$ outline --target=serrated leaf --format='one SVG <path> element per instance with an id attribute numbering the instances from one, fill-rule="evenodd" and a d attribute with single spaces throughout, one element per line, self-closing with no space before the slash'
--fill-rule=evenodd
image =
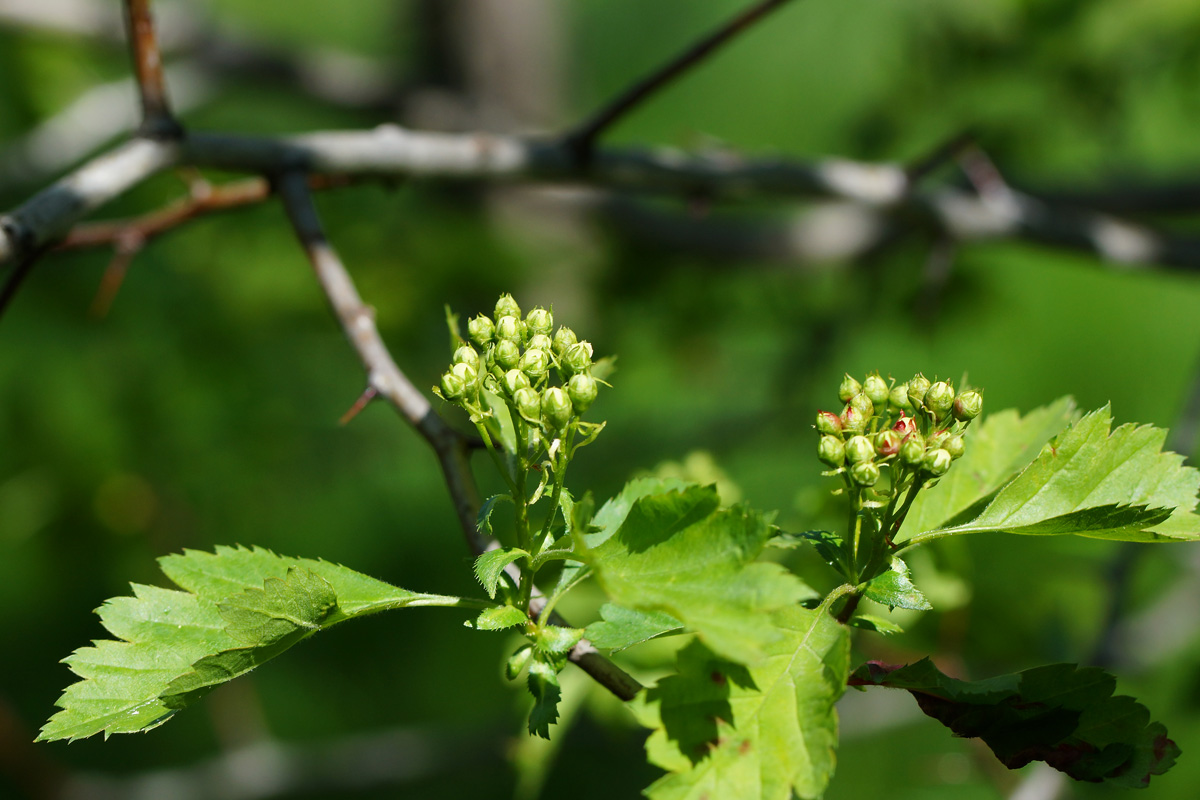
<path id="1" fill-rule="evenodd" d="M 528 720 L 528 729 L 530 734 L 549 739 L 549 725 L 558 721 L 558 703 L 561 698 L 561 690 L 557 676 L 558 666 L 535 658 L 529 665 L 527 686 L 535 701 Z"/>
<path id="2" fill-rule="evenodd" d="M 982 738 L 1003 764 L 1013 770 L 1038 759 L 1078 780 L 1101 781 L 1129 787 L 1145 787 L 1152 776 L 1164 774 L 1173 764 L 1180 751 L 1160 723 L 1151 722 L 1148 710 L 1128 696 L 1113 696 L 1115 678 L 1100 668 L 1058 663 L 981 681 L 962 681 L 945 676 L 927 658 L 909 666 L 899 667 L 870 662 L 856 670 L 850 680 L 851 685 L 879 685 L 909 690 L 925 713 L 949 727 L 957 736 Z"/>
<path id="3" fill-rule="evenodd" d="M 63 660 L 82 679 L 68 687 L 56 704 L 61 708 L 42 729 L 38 740 L 76 739 L 98 734 L 124 733 L 151 729 L 212 687 L 268 660 L 312 633 L 352 617 L 412 605 L 458 605 L 460 598 L 412 593 L 328 562 L 283 557 L 262 549 L 218 548 L 216 554 L 191 551 L 159 559 L 164 572 L 186 592 L 133 584 L 134 596 L 110 599 L 98 611 L 103 625 L 117 640 L 99 640 Z"/>
<path id="4" fill-rule="evenodd" d="M 722 510 L 714 488 L 694 486 L 679 491 L 639 496 L 624 514 L 618 528 L 600 545 L 579 555 L 591 564 L 608 596 L 619 605 L 639 610 L 666 612 L 697 633 L 713 651 L 732 660 L 751 662 L 763 656 L 763 647 L 778 634 L 768 617 L 769 612 L 814 597 L 815 593 L 778 563 L 755 563 L 772 531 L 760 514 L 742 506 Z"/>
<path id="5" fill-rule="evenodd" d="M 549 625 L 540 629 L 537 634 L 536 647 L 539 652 L 550 654 L 564 654 L 570 652 L 583 637 L 584 633 L 583 629 Z"/>
<path id="6" fill-rule="evenodd" d="M 842 575 L 849 575 L 852 571 L 845 559 L 845 551 L 842 545 L 842 539 L 838 534 L 828 531 L 816 530 L 797 533 L 785 532 L 778 532 L 768 542 L 768 546 L 783 548 L 794 548 L 804 544 L 811 545 L 822 559 Z"/>
<path id="7" fill-rule="evenodd" d="M 652 639 L 683 632 L 684 626 L 679 620 L 663 612 L 651 612 L 639 611 L 611 603 L 606 603 L 600 607 L 601 621 L 594 622 L 585 629 L 585 636 L 596 648 L 607 649 L 616 652 Z"/>
<path id="8" fill-rule="evenodd" d="M 951 535 L 980 532 L 1003 532 L 1034 535 L 1075 534 L 1095 538 L 1134 541 L 1200 540 L 1200 518 L 1192 513 L 1200 483 L 1200 471 L 1184 466 L 1181 455 L 1160 451 L 1167 432 L 1148 426 L 1123 425 L 1110 432 L 1111 418 L 1108 406 L 1088 414 L 1046 446 L 1028 467 L 998 490 L 970 506 L 938 528 L 912 537 L 914 543 Z"/>
<path id="9" fill-rule="evenodd" d="M 523 625 L 528 621 L 528 616 L 518 608 L 508 605 L 483 609 L 473 623 L 468 623 L 469 626 L 479 630 L 491 631 L 502 630 L 513 627 Z"/>
<path id="10" fill-rule="evenodd" d="M 972 424 L 966 436 L 967 446 L 963 455 L 934 487 L 921 490 L 915 500 L 896 539 L 898 543 L 920 533 L 937 528 L 957 514 L 999 488 L 1034 459 L 1046 443 L 1066 428 L 1077 416 L 1074 400 L 1070 397 L 1065 397 L 1020 417 L 1015 408 L 987 414 L 983 419 Z"/>
<path id="11" fill-rule="evenodd" d="M 889 569 L 872 579 L 867 585 L 864 593 L 867 598 L 890 608 L 902 608 L 914 610 L 931 610 L 932 606 L 922 593 L 911 582 L 907 565 L 900 558 L 892 558 Z"/>
<path id="12" fill-rule="evenodd" d="M 527 643 L 521 646 L 506 660 L 505 669 L 505 675 L 508 680 L 515 680 L 519 675 L 529 661 L 533 653 L 532 645 Z"/>
<path id="13" fill-rule="evenodd" d="M 887 619 L 869 614 L 858 613 L 847 623 L 853 627 L 879 633 L 882 635 L 891 635 L 903 632 L 903 628 L 897 624 Z"/>
<path id="14" fill-rule="evenodd" d="M 590 529 L 583 538 L 583 544 L 588 547 L 596 547 L 613 535 L 621 525 L 637 500 L 645 496 L 664 494 L 675 491 L 684 491 L 696 485 L 676 478 L 667 478 L 645 477 L 629 481 L 616 496 L 609 499 L 592 517 L 589 525 Z"/>
<path id="15" fill-rule="evenodd" d="M 771 616 L 780 633 L 760 663 L 747 667 L 721 658 L 697 641 L 690 644 L 678 654 L 678 672 L 648 691 L 639 714 L 656 726 L 646 745 L 651 762 L 670 771 L 646 791 L 653 800 L 746 798 L 788 800 L 795 793 L 802 798 L 820 798 L 834 769 L 837 740 L 836 700 L 843 694 L 849 669 L 849 632 L 822 609 L 810 610 L 793 605 Z"/>
<path id="16" fill-rule="evenodd" d="M 501 548 L 488 551 L 482 554 L 474 562 L 474 574 L 490 598 L 495 598 L 498 585 L 506 567 L 510 564 L 522 558 L 530 559 L 530 555 L 526 550 L 515 548 Z"/>
<path id="17" fill-rule="evenodd" d="M 498 503 L 504 501 L 512 502 L 512 495 L 504 494 L 497 494 L 489 497 L 483 502 L 478 512 L 476 524 L 477 530 L 490 536 L 492 535 L 492 529 L 490 518 Z"/>

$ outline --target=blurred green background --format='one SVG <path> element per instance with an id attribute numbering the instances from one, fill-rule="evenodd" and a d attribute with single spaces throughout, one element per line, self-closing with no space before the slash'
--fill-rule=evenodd
<path id="1" fill-rule="evenodd" d="M 457 612 L 435 609 L 385 615 L 325 634 L 147 735 L 31 746 L 70 674 L 57 660 L 103 632 L 90 610 L 135 582 L 162 582 L 154 558 L 179 549 L 238 543 L 327 558 L 417 591 L 472 593 L 469 559 L 431 452 L 386 405 L 375 404 L 344 428 L 336 422 L 363 389 L 363 372 L 334 322 L 276 202 L 188 224 L 140 252 L 106 316 L 88 313 L 111 253 L 52 254 L 38 265 L 0 325 L 0 798 L 527 797 L 598 797 L 632 797 L 657 774 L 642 761 L 642 733 L 604 692 L 571 677 L 572 724 L 560 726 L 554 752 L 526 740 L 525 700 L 499 673 L 512 641 L 462 628 Z M 1200 278 L 1153 268 L 1116 269 L 1089 256 L 1010 240 L 957 247 L 944 287 L 928 277 L 933 237 L 916 231 L 854 262 L 786 263 L 684 251 L 637 234 L 572 195 L 414 181 L 394 186 L 364 184 L 320 195 L 325 222 L 401 366 L 418 386 L 431 386 L 448 360 L 443 304 L 467 315 L 489 310 L 501 290 L 527 305 L 546 303 L 620 367 L 590 416 L 610 424 L 573 467 L 571 486 L 607 498 L 633 473 L 673 461 L 696 476 L 716 475 L 791 530 L 815 526 L 827 511 L 809 422 L 817 408 L 834 406 L 840 373 L 935 374 L 985 387 L 987 407 L 1029 409 L 1070 393 L 1087 409 L 1111 402 L 1117 420 L 1176 425 L 1200 360 Z M 1200 4 L 1178 0 L 861 0 L 808 0 L 789 5 L 617 126 L 611 143 L 726 149 L 753 155 L 913 161 L 966 128 L 1017 185 L 1088 190 L 1127 180 L 1179 182 L 1200 173 Z M 204 88 L 181 116 L 192 129 L 279 133 L 395 122 L 436 129 L 561 130 L 747 2 L 740 0 L 438 1 L 219 0 L 162 6 L 162 19 L 204 31 L 167 55 Z M 1110 656 L 1122 689 L 1147 703 L 1185 752 L 1180 764 L 1137 798 L 1200 797 L 1200 554 L 1184 546 L 1127 548 L 1095 542 L 994 537 L 947 542 L 913 565 L 938 611 L 906 618 L 907 634 L 859 642 L 861 655 L 898 661 L 932 653 L 967 677 L 1094 657 L 1116 594 L 1123 597 Z M 830 798 L 996 798 L 1009 796 L 1032 771 L 1010 773 L 903 702 L 854 694 L 843 709 L 844 738 Z M 0 1 L 0 164 L 0 210 L 16 206 L 70 164 L 69 148 L 50 146 L 45 167 L 23 150 L 42 125 L 93 88 L 129 74 L 119 43 L 15 23 Z M 182 195 L 185 184 L 169 174 L 104 209 L 104 216 L 134 215 Z M 799 210 L 793 202 L 714 205 L 714 218 L 776 218 Z M 238 61 L 220 48 L 231 42 L 293 72 Z M 1098 786 L 1058 786 L 1059 797 L 1098 798 L 1117 794 Z M 653 678 L 654 651 L 622 663 Z M 1185 234 L 1196 223 L 1184 216 L 1158 221 Z M 344 81 L 325 92 L 312 75 Z"/>

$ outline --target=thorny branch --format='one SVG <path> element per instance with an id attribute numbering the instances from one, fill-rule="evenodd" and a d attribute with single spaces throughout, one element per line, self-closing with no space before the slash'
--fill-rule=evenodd
<path id="1" fill-rule="evenodd" d="M 344 265 L 323 232 L 304 172 L 288 172 L 278 180 L 278 190 L 294 230 L 303 246 L 334 313 L 368 373 L 368 391 L 385 398 L 409 421 L 433 448 L 440 462 L 462 528 L 472 552 L 477 555 L 487 550 L 488 540 L 479 532 L 476 521 L 480 502 L 469 464 L 470 442 L 467 437 L 450 427 L 435 413 L 426 397 L 415 388 L 397 366 L 376 328 L 373 311 L 363 303 Z M 630 700 L 642 687 L 633 678 L 603 656 L 585 639 L 569 653 L 569 659 L 621 699 Z"/>
<path id="2" fill-rule="evenodd" d="M 168 99 L 163 70 L 162 59 L 149 6 L 151 0 L 125 0 L 129 43 L 143 111 L 143 118 L 139 133 L 154 138 L 176 138 L 183 134 L 182 128 L 173 116 Z"/>

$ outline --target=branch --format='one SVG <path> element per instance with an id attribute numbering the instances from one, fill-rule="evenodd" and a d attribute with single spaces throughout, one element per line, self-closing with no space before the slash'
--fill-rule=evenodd
<path id="1" fill-rule="evenodd" d="M 763 0 L 738 14 L 685 51 L 631 87 L 564 138 L 578 164 L 588 164 L 593 154 L 594 146 L 601 133 L 650 97 L 771 12 L 785 4 L 790 0 Z"/>
<path id="2" fill-rule="evenodd" d="M 143 111 L 143 118 L 139 131 L 141 135 L 153 138 L 177 138 L 183 135 L 183 129 L 171 112 L 164 79 L 162 59 L 149 6 L 150 0 L 126 0 L 125 4 L 130 48 Z"/>

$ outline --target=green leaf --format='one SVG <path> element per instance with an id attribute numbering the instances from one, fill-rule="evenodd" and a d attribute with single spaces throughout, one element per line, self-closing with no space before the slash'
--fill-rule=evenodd
<path id="1" fill-rule="evenodd" d="M 1100 668 L 1058 663 L 981 681 L 960 681 L 942 674 L 927 658 L 909 666 L 899 667 L 870 662 L 855 670 L 849 684 L 861 686 L 879 685 L 909 690 L 925 713 L 949 727 L 957 736 L 982 738 L 1003 764 L 1013 770 L 1038 759 L 1078 780 L 1101 781 L 1129 787 L 1145 787 L 1153 775 L 1162 775 L 1172 766 L 1180 751 L 1160 723 L 1151 722 L 1148 710 L 1128 696 L 1113 696 L 1115 678 Z"/>
<path id="2" fill-rule="evenodd" d="M 963 455 L 934 487 L 921 490 L 909 511 L 896 541 L 903 541 L 915 535 L 935 528 L 1000 487 L 1034 459 L 1046 443 L 1066 428 L 1076 417 L 1075 403 L 1071 397 L 1065 397 L 1020 417 L 1014 408 L 987 415 L 971 425 L 966 436 L 967 445 Z"/>
<path id="3" fill-rule="evenodd" d="M 743 506 L 720 510 L 715 488 L 691 486 L 683 490 L 640 496 L 631 504 L 615 532 L 601 544 L 579 556 L 592 565 L 607 595 L 617 604 L 642 611 L 664 611 L 698 634 L 713 651 L 731 660 L 752 662 L 763 656 L 763 647 L 778 635 L 768 616 L 769 612 L 815 597 L 814 592 L 778 563 L 751 563 L 759 556 L 772 530 L 761 515 Z"/>
<path id="4" fill-rule="evenodd" d="M 761 798 L 765 800 L 788 800 L 795 793 L 802 798 L 820 798 L 834 770 L 837 739 L 836 701 L 844 691 L 849 670 L 850 639 L 848 631 L 822 609 L 811 610 L 794 605 L 771 615 L 779 634 L 760 663 L 748 668 L 721 658 L 699 642 L 691 643 L 678 654 L 678 672 L 647 691 L 638 714 L 656 728 L 646 743 L 649 760 L 670 772 L 646 790 L 652 800 L 675 800 L 679 798 Z"/>
<path id="5" fill-rule="evenodd" d="M 541 653 L 564 654 L 570 652 L 583 637 L 584 633 L 583 629 L 555 626 L 550 625 L 539 629 L 536 639 L 536 647 Z"/>
<path id="6" fill-rule="evenodd" d="M 485 426 L 492 436 L 495 442 L 508 454 L 515 454 L 517 449 L 517 433 L 509 410 L 505 400 L 487 389 L 481 389 L 480 394 L 481 405 L 491 414 L 484 421 Z"/>
<path id="7" fill-rule="evenodd" d="M 477 520 L 476 524 L 477 530 L 490 536 L 492 535 L 492 529 L 490 518 L 497 504 L 502 501 L 512 502 L 512 495 L 504 494 L 497 494 L 489 497 L 483 502 L 477 515 Z"/>
<path id="8" fill-rule="evenodd" d="M 616 652 L 652 639 L 683 632 L 684 625 L 675 618 L 663 612 L 646 612 L 630 609 L 611 603 L 607 603 L 600 607 L 601 621 L 594 622 L 586 628 L 585 635 L 594 646 Z"/>
<path id="9" fill-rule="evenodd" d="M 846 560 L 846 555 L 840 535 L 829 531 L 813 530 L 798 533 L 778 532 L 768 541 L 768 546 L 783 548 L 795 548 L 803 543 L 811 545 L 822 559 L 843 576 L 849 576 L 852 572 L 851 566 Z"/>
<path id="10" fill-rule="evenodd" d="M 932 606 L 926 598 L 911 582 L 907 565 L 900 558 L 892 558 L 889 569 L 874 578 L 868 583 L 864 593 L 867 598 L 890 608 L 897 607 L 914 610 L 931 610 Z"/>
<path id="11" fill-rule="evenodd" d="M 1136 541 L 1200 540 L 1200 517 L 1192 513 L 1200 483 L 1200 472 L 1184 465 L 1182 456 L 1160 450 L 1167 432 L 1148 426 L 1123 425 L 1110 432 L 1111 416 L 1107 407 L 1089 413 L 1045 447 L 1037 458 L 1017 476 L 992 493 L 981 498 L 937 528 L 912 537 L 913 544 L 945 536 L 978 532 L 1003 532 L 1036 535 L 1074 534 L 1096 538 Z"/>
<path id="12" fill-rule="evenodd" d="M 857 613 L 848 623 L 850 626 L 878 633 L 882 635 L 891 635 L 903 632 L 903 628 L 888 619 L 869 614 Z"/>
<path id="13" fill-rule="evenodd" d="M 527 686 L 535 701 L 528 720 L 529 734 L 549 739 L 549 725 L 558 721 L 558 703 L 561 698 L 561 690 L 557 674 L 562 666 L 535 658 L 529 665 Z"/>
<path id="14" fill-rule="evenodd" d="M 474 574 L 491 599 L 495 599 L 498 585 L 506 567 L 510 564 L 522 558 L 529 559 L 530 555 L 526 550 L 515 548 L 501 548 L 488 551 L 480 555 L 474 563 Z"/>
<path id="15" fill-rule="evenodd" d="M 587 534 L 582 541 L 588 547 L 596 547 L 612 536 L 622 524 L 636 501 L 643 497 L 664 494 L 674 491 L 684 491 L 696 485 L 676 478 L 666 478 L 646 477 L 632 480 L 625 485 L 620 493 L 607 501 L 592 517 Z"/>
<path id="16" fill-rule="evenodd" d="M 467 626 L 480 630 L 491 631 L 500 630 L 523 625 L 529 621 L 526 613 L 515 607 L 508 605 L 483 609 L 474 622 L 467 621 Z"/>
<path id="17" fill-rule="evenodd" d="M 460 605 L 460 598 L 415 593 L 389 585 L 330 562 L 282 557 L 263 549 L 219 548 L 215 554 L 192 551 L 159 559 L 164 572 L 186 592 L 133 584 L 134 596 L 110 599 L 98 611 L 103 626 L 118 640 L 99 640 L 63 660 L 82 679 L 68 687 L 56 704 L 61 708 L 42 729 L 38 740 L 77 739 L 93 735 L 132 732 L 153 728 L 213 686 L 255 667 L 311 634 L 352 617 L 412 605 Z"/>

